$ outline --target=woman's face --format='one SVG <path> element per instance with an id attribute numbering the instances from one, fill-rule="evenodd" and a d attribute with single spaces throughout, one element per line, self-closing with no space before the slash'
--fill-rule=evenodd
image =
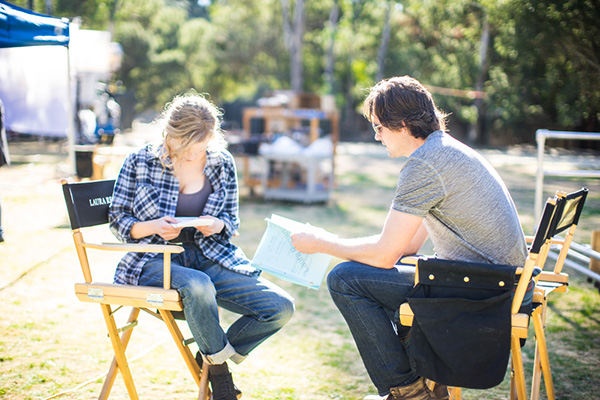
<path id="1" fill-rule="evenodd" d="M 205 158 L 207 149 L 209 142 L 213 135 L 207 135 L 202 141 L 190 143 L 186 149 L 182 152 L 181 159 L 184 161 L 190 162 L 195 161 L 199 159 Z"/>

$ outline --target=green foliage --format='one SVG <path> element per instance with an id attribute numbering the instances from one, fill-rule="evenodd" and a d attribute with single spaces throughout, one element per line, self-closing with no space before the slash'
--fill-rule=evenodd
<path id="1" fill-rule="evenodd" d="M 432 89 L 437 103 L 445 112 L 451 112 L 454 125 L 465 130 L 478 123 L 492 136 L 515 136 L 520 141 L 531 140 L 536 128 L 600 131 L 600 26 L 597 22 L 600 6 L 597 0 L 405 0 L 390 7 L 390 36 L 381 71 L 377 62 L 389 0 L 305 0 L 303 48 L 304 92 L 334 93 L 339 108 L 356 114 L 369 86 L 374 85 L 376 76 L 412 75 L 431 88 L 473 90 L 479 85 L 485 96 L 480 105 L 473 98 L 442 90 Z M 257 98 L 269 90 L 290 88 L 289 54 L 284 42 L 281 0 L 262 0 L 258 3 L 239 0 L 54 0 L 52 8 L 53 15 L 72 18 L 79 15 L 84 29 L 111 29 L 124 50 L 123 64 L 115 77 L 123 82 L 126 88 L 135 90 L 140 109 L 151 107 L 159 108 L 174 94 L 192 87 L 201 92 L 208 92 L 218 102 Z M 333 39 L 333 82 L 330 87 L 324 76 L 329 48 Z M 489 25 L 489 44 L 482 60 L 483 27 Z M 339 5 L 338 19 L 331 25 L 329 19 L 333 4 Z M 45 0 L 34 0 L 34 11 L 45 13 Z M 15 4 L 26 8 L 30 1 L 18 0 Z M 295 0 L 290 0 L 290 12 L 294 11 Z M 352 115 L 344 115 L 342 120 L 353 119 Z"/>
<path id="2" fill-rule="evenodd" d="M 600 48 L 600 30 L 596 19 L 600 12 L 600 5 L 594 0 L 572 0 L 568 1 L 548 0 L 516 0 L 496 9 L 494 18 L 499 26 L 501 21 L 510 21 L 506 29 L 499 29 L 495 43 L 496 65 L 503 70 L 496 72 L 502 87 L 492 79 L 490 83 L 495 88 L 493 101 L 497 106 L 504 95 L 519 102 L 511 102 L 522 107 L 513 107 L 506 115 L 505 121 L 514 125 L 525 121 L 536 128 L 544 126 L 564 127 L 593 130 L 599 128 L 598 119 L 600 96 L 598 89 L 598 74 L 600 70 L 600 58 L 597 53 Z"/>

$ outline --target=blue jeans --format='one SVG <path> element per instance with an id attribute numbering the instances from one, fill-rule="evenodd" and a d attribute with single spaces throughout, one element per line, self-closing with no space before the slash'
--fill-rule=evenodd
<path id="1" fill-rule="evenodd" d="M 293 300 L 289 294 L 271 282 L 257 276 L 247 276 L 227 269 L 205 258 L 196 245 L 185 243 L 185 252 L 173 255 L 171 266 L 171 287 L 178 290 L 182 298 L 185 318 L 201 353 L 209 364 L 220 364 L 229 359 L 237 363 L 241 362 L 255 347 L 282 328 L 291 317 L 294 310 Z M 138 285 L 163 287 L 163 256 L 159 255 L 144 265 Z M 225 332 L 220 324 L 218 306 L 241 315 Z"/>
<path id="2" fill-rule="evenodd" d="M 382 269 L 355 262 L 345 262 L 336 266 L 328 275 L 327 282 L 332 299 L 346 321 L 348 325 L 371 380 L 381 396 L 389 395 L 391 387 L 402 386 L 413 382 L 418 377 L 411 368 L 409 358 L 401 340 L 408 334 L 410 327 L 396 326 L 393 322 L 394 316 L 400 305 L 406 301 L 406 297 L 414 285 L 414 277 L 415 267 L 399 265 L 391 269 Z"/>

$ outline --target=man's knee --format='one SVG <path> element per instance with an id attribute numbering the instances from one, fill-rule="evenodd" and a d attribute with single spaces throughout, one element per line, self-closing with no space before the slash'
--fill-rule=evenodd
<path id="1" fill-rule="evenodd" d="M 348 277 L 352 274 L 356 267 L 356 262 L 347 261 L 339 264 L 334 267 L 327 277 L 327 284 L 330 292 L 335 292 L 342 293 L 346 291 L 348 287 L 347 283 Z"/>

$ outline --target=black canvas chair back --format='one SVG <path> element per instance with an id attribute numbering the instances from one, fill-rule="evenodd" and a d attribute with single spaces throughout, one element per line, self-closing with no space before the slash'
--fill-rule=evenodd
<path id="1" fill-rule="evenodd" d="M 539 254 L 542 247 L 548 239 L 552 237 L 551 225 L 553 221 L 557 208 L 557 202 L 555 198 L 553 199 L 549 199 L 545 204 L 542 215 L 540 219 L 540 222 L 536 230 L 530 250 L 532 252 L 535 254 Z"/>
<path id="2" fill-rule="evenodd" d="M 72 230 L 108 223 L 108 209 L 111 203 L 115 180 L 101 180 L 81 183 L 67 183 L 63 184 L 63 190 L 66 203 L 71 226 Z"/>
<path id="3" fill-rule="evenodd" d="M 551 225 L 550 230 L 551 237 L 559 234 L 568 229 L 573 225 L 577 225 L 588 193 L 588 189 L 583 188 L 578 191 L 565 195 L 559 196 L 559 200 L 556 213 L 561 217 L 557 218 Z"/>

